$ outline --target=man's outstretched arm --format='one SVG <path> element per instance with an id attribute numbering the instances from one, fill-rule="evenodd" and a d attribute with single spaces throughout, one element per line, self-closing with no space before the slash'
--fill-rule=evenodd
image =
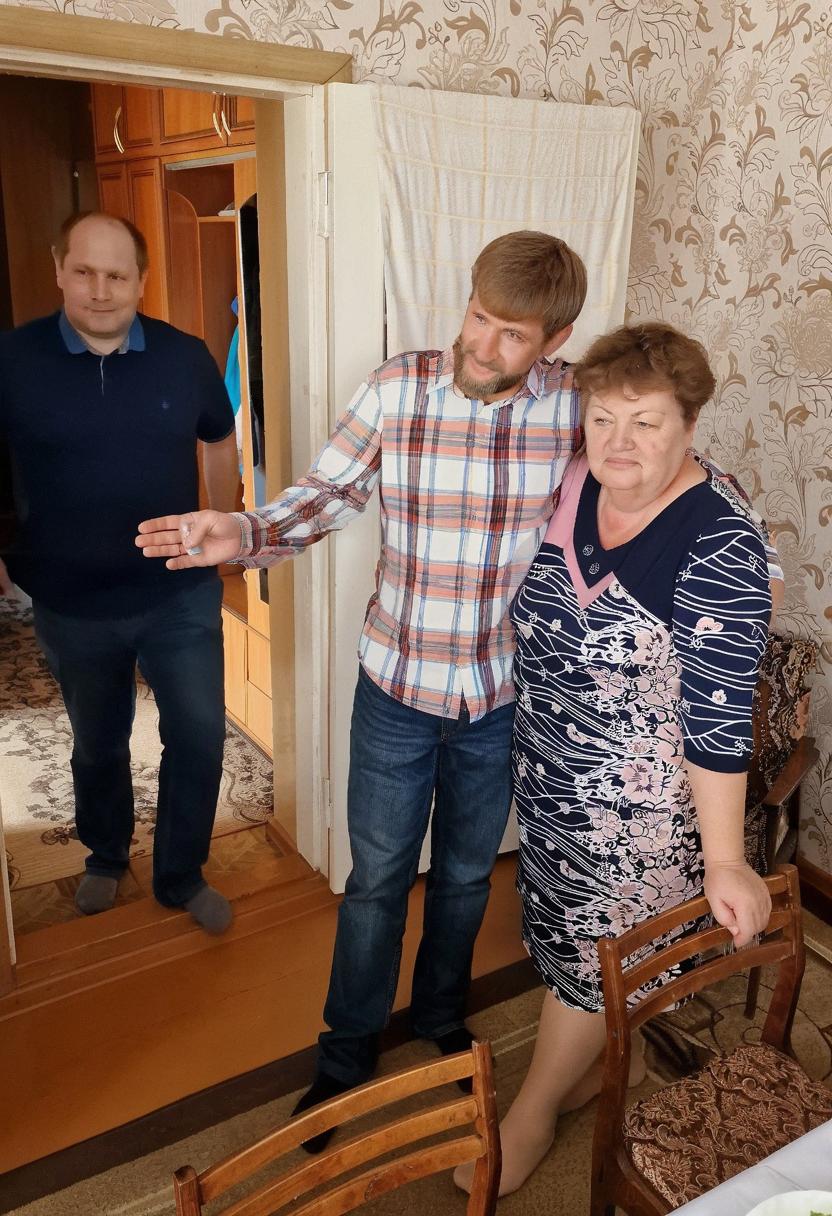
<path id="1" fill-rule="evenodd" d="M 381 408 L 375 374 L 360 388 L 309 473 L 264 507 L 250 512 L 227 514 L 211 510 L 159 517 L 140 523 L 136 543 L 146 557 L 165 558 L 167 567 L 172 570 L 237 561 L 248 567 L 269 565 L 298 553 L 333 530 L 344 527 L 364 509 L 380 474 Z"/>

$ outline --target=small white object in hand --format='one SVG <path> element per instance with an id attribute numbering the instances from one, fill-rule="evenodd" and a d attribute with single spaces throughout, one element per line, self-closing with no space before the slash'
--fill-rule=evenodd
<path id="1" fill-rule="evenodd" d="M 193 524 L 192 520 L 183 519 L 180 523 L 180 531 L 182 539 L 182 543 L 188 555 L 194 556 L 202 554 L 202 546 L 196 546 L 189 547 L 188 542 Z"/>

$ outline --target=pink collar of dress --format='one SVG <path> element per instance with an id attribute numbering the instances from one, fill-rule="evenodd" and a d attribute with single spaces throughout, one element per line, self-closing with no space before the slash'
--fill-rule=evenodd
<path id="1" fill-rule="evenodd" d="M 577 512 L 582 490 L 589 471 L 588 463 L 585 454 L 573 459 L 567 469 L 562 482 L 559 504 L 545 535 L 544 541 L 562 548 L 566 565 L 574 588 L 579 606 L 582 611 L 602 595 L 615 580 L 615 572 L 610 572 L 590 587 L 586 583 L 581 572 L 574 546 L 574 533 Z"/>

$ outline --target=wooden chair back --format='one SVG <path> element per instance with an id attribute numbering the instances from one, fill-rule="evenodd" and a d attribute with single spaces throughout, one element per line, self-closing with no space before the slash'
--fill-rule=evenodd
<path id="1" fill-rule="evenodd" d="M 191 1166 L 183 1166 L 173 1175 L 177 1216 L 199 1216 L 205 1205 L 317 1134 L 402 1100 L 470 1076 L 474 1088 L 471 1096 L 456 1095 L 412 1114 L 407 1114 L 343 1141 L 319 1156 L 295 1165 L 223 1210 L 222 1216 L 273 1216 L 291 1206 L 292 1216 L 338 1216 L 405 1184 L 469 1161 L 475 1161 L 474 1182 L 467 1207 L 468 1216 L 492 1216 L 496 1208 L 501 1160 L 490 1045 L 474 1041 L 471 1051 L 412 1067 L 368 1083 L 313 1108 L 240 1151 L 198 1174 Z M 415 1148 L 419 1141 L 444 1133 L 445 1139 Z M 372 1162 L 369 1168 L 355 1175 L 356 1170 Z M 379 1162 L 396 1150 L 397 1156 Z"/>
<path id="2" fill-rule="evenodd" d="M 746 801 L 746 860 L 761 874 L 772 873 L 776 864 L 791 861 L 796 852 L 799 821 L 800 784 L 820 757 L 814 739 L 806 735 L 811 692 L 806 680 L 817 659 L 817 644 L 804 639 L 791 639 L 769 634 L 753 701 L 753 750 L 748 775 Z"/>
<path id="3" fill-rule="evenodd" d="M 808 677 L 816 662 L 819 647 L 808 639 L 788 638 L 769 633 L 753 701 L 753 751 L 748 774 L 745 813 L 745 852 L 748 863 L 761 875 L 772 874 L 777 866 L 792 861 L 797 851 L 801 810 L 801 784 L 821 758 L 814 739 L 806 734 L 811 694 Z M 755 1016 L 761 977 L 760 968 L 753 968 L 749 974 L 745 1012 L 750 1020 Z"/>
<path id="4" fill-rule="evenodd" d="M 593 1143 L 592 1174 L 592 1214 L 598 1216 L 613 1211 L 616 1203 L 631 1213 L 651 1214 L 668 1210 L 646 1181 L 641 1181 L 625 1151 L 622 1131 L 628 1083 L 632 1030 L 689 995 L 734 974 L 755 967 L 777 965 L 777 979 L 762 1034 L 763 1042 L 786 1051 L 805 966 L 798 875 L 795 867 L 787 864 L 765 880 L 773 902 L 769 922 L 755 944 L 735 952 L 730 932 L 715 924 L 676 938 L 630 965 L 624 965 L 629 958 L 669 934 L 708 915 L 710 906 L 702 896 L 649 918 L 618 938 L 601 939 L 598 944 L 603 984 L 607 1037 L 605 1065 Z M 628 998 L 675 965 L 693 959 L 694 966 L 628 1005 Z"/>

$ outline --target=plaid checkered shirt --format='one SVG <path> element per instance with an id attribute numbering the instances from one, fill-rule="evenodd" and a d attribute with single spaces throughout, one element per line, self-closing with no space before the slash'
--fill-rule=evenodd
<path id="1" fill-rule="evenodd" d="M 370 677 L 390 696 L 423 712 L 457 718 L 464 698 L 472 720 L 513 700 L 512 667 L 515 645 L 508 607 L 535 556 L 553 511 L 564 468 L 581 442 L 578 390 L 572 387 L 571 367 L 559 360 L 536 362 L 513 396 L 488 404 L 464 397 L 453 385 L 453 350 L 404 353 L 386 362 L 361 385 L 309 473 L 264 508 L 236 515 L 243 537 L 238 563 L 249 568 L 269 565 L 301 551 L 358 516 L 380 480 L 382 537 L 375 589 L 368 606 L 357 657 Z"/>

